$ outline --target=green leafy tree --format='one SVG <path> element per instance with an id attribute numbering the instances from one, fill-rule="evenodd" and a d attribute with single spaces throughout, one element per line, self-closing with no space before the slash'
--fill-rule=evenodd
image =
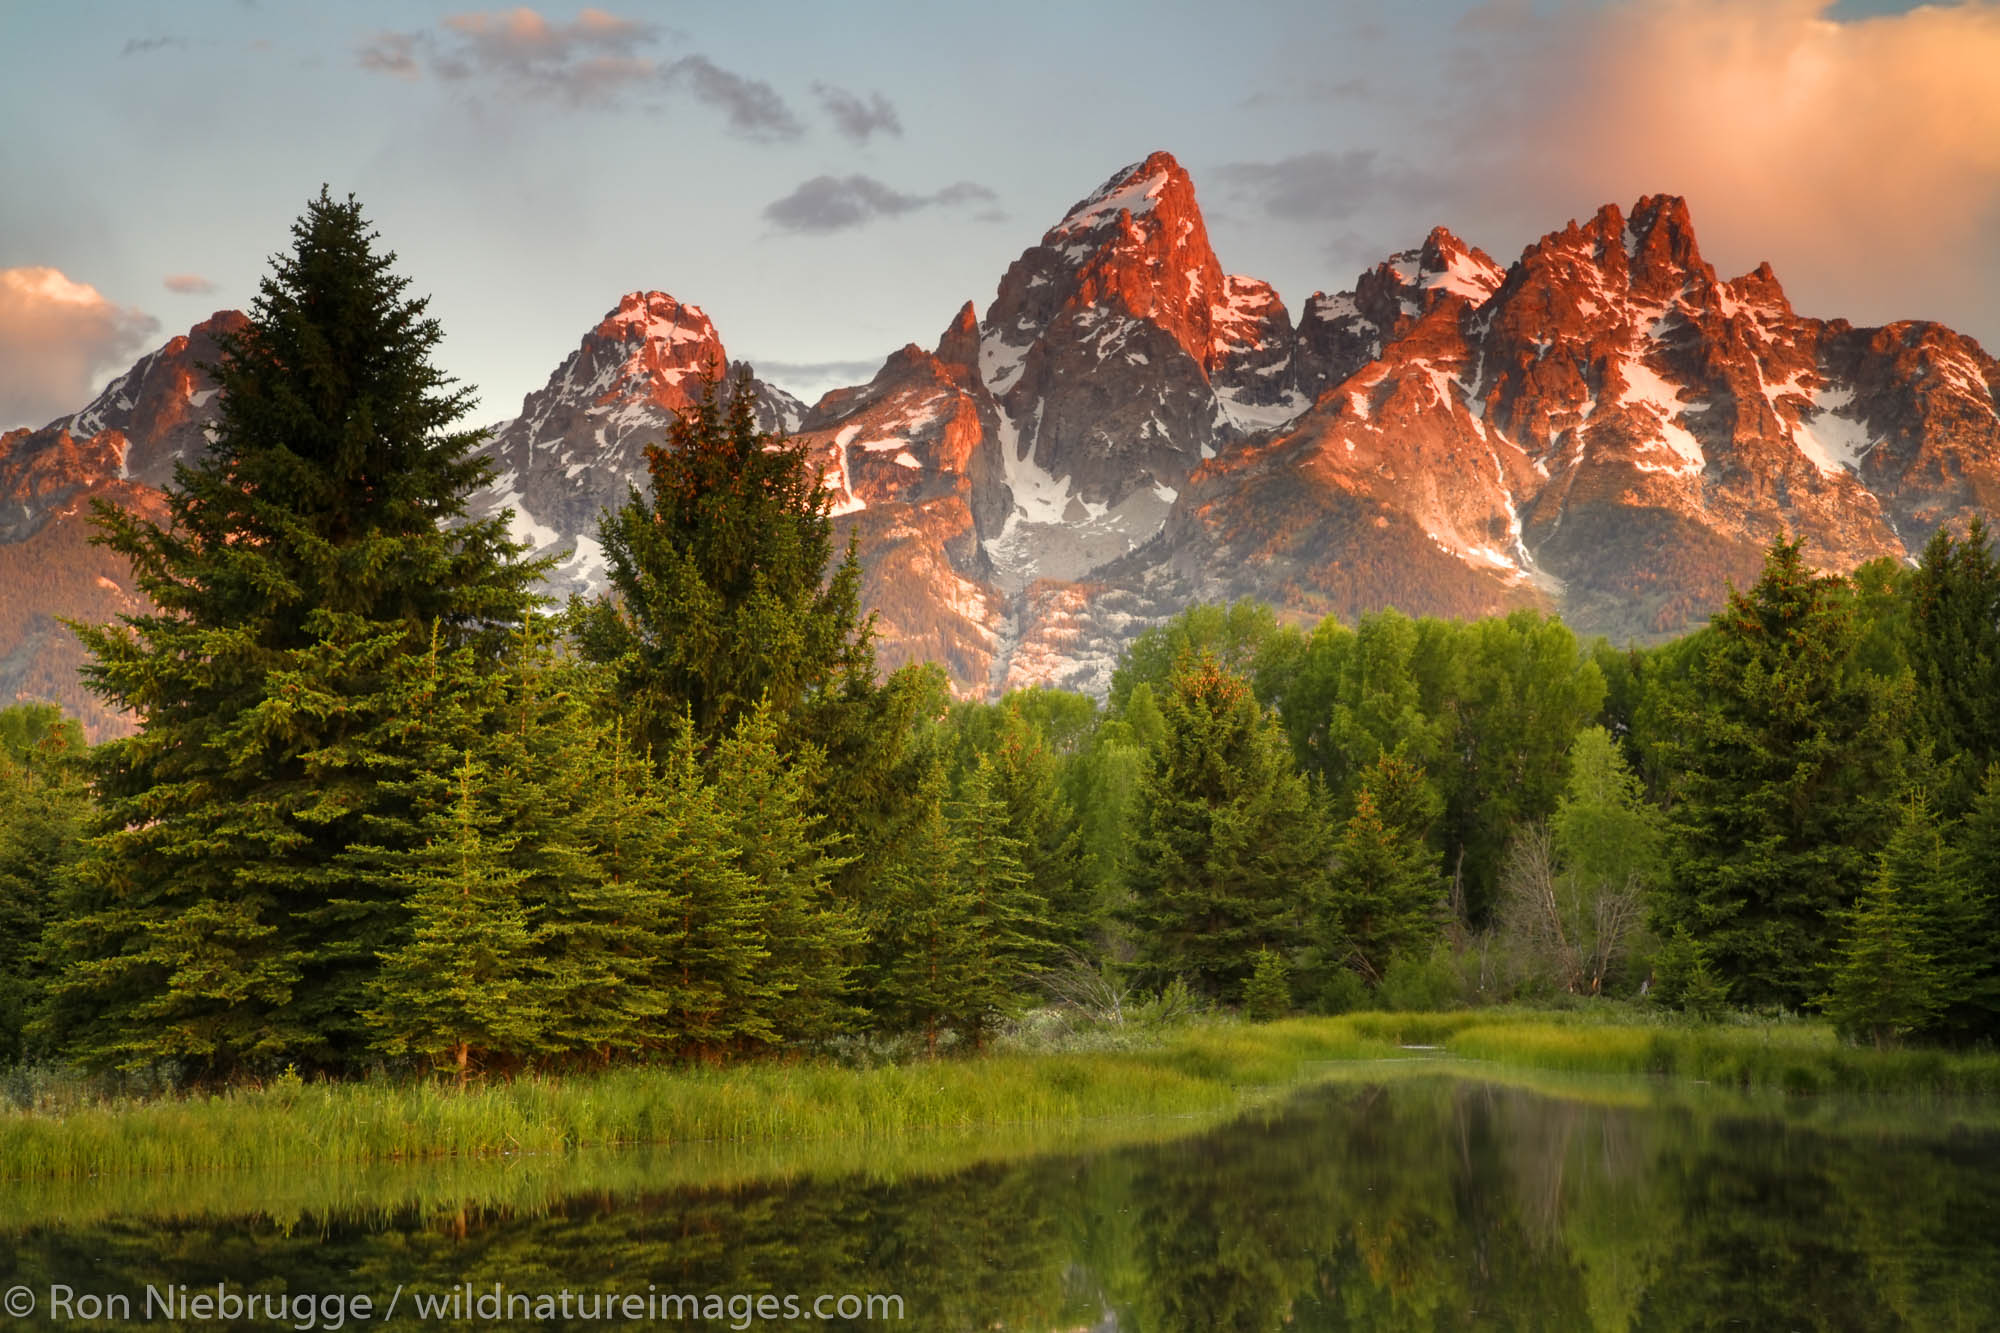
<path id="1" fill-rule="evenodd" d="M 169 486 L 167 527 L 100 505 L 98 541 L 131 560 L 137 584 L 157 609 L 114 626 L 76 627 L 93 659 L 84 674 L 95 693 L 137 719 L 137 734 L 100 747 L 93 767 L 105 816 L 68 894 L 52 950 L 61 970 L 51 984 L 47 1031 L 90 1065 L 131 1066 L 172 1058 L 205 1075 L 291 1059 L 338 1067 L 366 1047 L 363 999 L 405 912 L 388 879 L 354 882 L 343 857 L 409 767 L 398 661 L 427 651 L 433 634 L 490 662 L 534 601 L 540 567 L 519 563 L 503 517 L 467 523 L 464 498 L 491 473 L 474 451 L 481 433 L 453 429 L 472 401 L 430 362 L 442 333 L 376 244 L 357 204 L 321 193 L 293 229 L 294 249 L 276 260 L 241 334 L 222 340 L 220 415 L 210 452 Z"/>
<path id="2" fill-rule="evenodd" d="M 1179 973 L 1213 998 L 1234 997 L 1248 976 L 1258 947 L 1289 950 L 1302 942 L 1306 913 L 1323 886 L 1324 815 L 1303 778 L 1295 772 L 1279 724 L 1258 707 L 1247 682 L 1208 657 L 1186 663 L 1170 678 L 1162 709 L 1165 739 L 1139 788 L 1131 864 L 1129 914 L 1145 969 L 1159 980 Z"/>
<path id="3" fill-rule="evenodd" d="M 1739 1003 L 1801 1007 L 1820 991 L 1837 932 L 1837 915 L 1859 895 L 1894 817 L 1892 804 L 1906 768 L 1901 733 L 1907 714 L 1907 688 L 1849 668 L 1856 633 L 1839 578 L 1819 575 L 1805 564 L 1798 541 L 1779 540 L 1770 548 L 1762 578 L 1717 616 L 1681 695 L 1669 712 L 1671 735 L 1661 744 L 1676 772 L 1677 802 L 1670 816 L 1674 869 L 1670 884 L 1655 898 L 1661 924 L 1698 938 Z"/>
<path id="4" fill-rule="evenodd" d="M 1949 833 L 1946 880 L 1957 892 L 1947 902 L 1932 949 L 1944 973 L 1943 1009 L 1937 1028 L 1943 1036 L 1965 1043 L 2000 1042 L 2000 762 L 1989 766 L 1965 819 Z"/>

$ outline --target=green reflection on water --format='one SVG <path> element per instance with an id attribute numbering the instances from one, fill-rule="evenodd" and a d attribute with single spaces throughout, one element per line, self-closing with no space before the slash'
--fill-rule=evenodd
<path id="1" fill-rule="evenodd" d="M 0 1286 L 141 1294 L 148 1285 L 344 1293 L 504 1288 L 511 1292 L 900 1293 L 909 1317 L 891 1325 L 834 1321 L 825 1328 L 1112 1329 L 1133 1333 L 1369 1328 L 1985 1330 L 2000 1325 L 2000 1136 L 1909 1104 L 1666 1098 L 1639 1082 L 1603 1083 L 1569 1096 L 1437 1075 L 1333 1083 L 1227 1123 L 1086 1127 L 1058 1140 L 956 1138 L 882 1149 L 848 1143 L 761 1154 L 676 1151 L 288 1176 L 265 1182 L 151 1181 L 0 1200 Z"/>

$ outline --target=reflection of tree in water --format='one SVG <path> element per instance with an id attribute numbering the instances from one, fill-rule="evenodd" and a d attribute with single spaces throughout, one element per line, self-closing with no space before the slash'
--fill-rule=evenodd
<path id="1" fill-rule="evenodd" d="M 1991 1134 L 1921 1140 L 1823 1131 L 1681 1111 L 1611 1109 L 1445 1080 L 1326 1090 L 1185 1141 L 890 1181 L 803 1179 L 748 1187 L 578 1194 L 544 1205 L 501 1207 L 445 1202 L 379 1212 L 247 1218 L 122 1219 L 71 1228 L 0 1229 L 0 1282 L 142 1292 L 147 1284 L 322 1292 L 477 1289 L 722 1293 L 901 1293 L 912 1329 L 1080 1329 L 1112 1316 L 1120 1333 L 1387 1328 L 1655 1329 L 1718 1325 L 1827 1329 L 1984 1328 L 2000 1305 L 2000 1168 Z"/>

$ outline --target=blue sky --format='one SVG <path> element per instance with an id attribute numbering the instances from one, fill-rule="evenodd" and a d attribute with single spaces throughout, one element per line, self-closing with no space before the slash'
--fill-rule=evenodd
<path id="1" fill-rule="evenodd" d="M 246 306 L 289 225 L 321 183 L 355 193 L 446 330 L 442 362 L 481 391 L 480 422 L 508 417 L 625 290 L 658 287 L 708 310 L 729 349 L 810 390 L 911 340 L 929 345 L 966 298 L 985 306 L 1007 264 L 1107 174 L 1162 147 L 1191 170 L 1224 268 L 1272 280 L 1292 310 L 1441 222 L 1506 263 L 1541 232 L 1646 191 L 1686 194 L 1707 256 L 1728 276 L 1769 258 L 1801 311 L 1868 322 L 1928 316 L 2000 345 L 2000 4 L 1912 7 L 1817 0 L 1427 3 L 1419 8 L 1327 3 L 1177 4 L 646 4 L 477 10 L 458 4 L 199 0 L 177 4 L 14 3 L 0 12 L 0 425 L 41 424 L 143 350 L 218 308 Z"/>

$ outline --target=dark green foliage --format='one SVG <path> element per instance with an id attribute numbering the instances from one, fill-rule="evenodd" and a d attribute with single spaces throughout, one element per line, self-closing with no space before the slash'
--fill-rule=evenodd
<path id="1" fill-rule="evenodd" d="M 1162 708 L 1166 738 L 1139 788 L 1129 877 L 1131 901 L 1128 911 L 1142 962 L 1155 984 L 1177 974 L 1215 999 L 1234 996 L 1247 976 L 1257 947 L 1288 950 L 1302 942 L 1305 917 L 1323 882 L 1324 814 L 1295 770 L 1278 724 L 1259 708 L 1246 681 L 1207 657 L 1183 664 L 1170 679 Z"/>
<path id="2" fill-rule="evenodd" d="M 1945 877 L 1957 890 L 1942 920 L 1934 949 L 1943 972 L 1943 1007 L 1938 1026 L 1939 1033 L 1958 1041 L 2000 1043 L 2000 762 L 1988 767 L 1967 816 L 1949 835 Z"/>
<path id="3" fill-rule="evenodd" d="M 1893 801 L 1906 765 L 1901 736 L 1908 709 L 1908 689 L 1851 668 L 1857 630 L 1841 579 L 1819 575 L 1805 565 L 1798 540 L 1773 543 L 1761 580 L 1717 616 L 1679 698 L 1667 710 L 1669 732 L 1659 743 L 1675 773 L 1676 804 L 1672 812 L 1673 880 L 1655 901 L 1664 928 L 1685 930 L 1705 945 L 1712 965 L 1744 1004 L 1801 1006 L 1822 990 L 1840 911 L 1854 902 L 1893 820 Z"/>
<path id="4" fill-rule="evenodd" d="M 381 877 L 355 885 L 341 862 L 375 816 L 395 813 L 392 781 L 408 778 L 416 760 L 397 743 L 408 705 L 400 662 L 429 651 L 434 627 L 445 648 L 489 660 L 533 603 L 536 568 L 516 563 L 503 518 L 465 524 L 464 499 L 491 467 L 473 454 L 480 433 L 450 430 L 471 403 L 429 360 L 442 334 L 374 243 L 357 205 L 320 194 L 294 229 L 294 248 L 263 283 L 246 332 L 223 342 L 221 414 L 213 447 L 197 466 L 178 468 L 165 529 L 101 505 L 99 541 L 131 560 L 138 585 L 158 609 L 114 627 L 77 627 L 94 660 L 85 672 L 95 693 L 138 718 L 138 734 L 100 747 L 94 767 L 105 817 L 68 893 L 52 949 L 62 968 L 52 985 L 48 1033 L 93 1066 L 136 1066 L 165 1057 L 210 1075 L 288 1060 L 339 1066 L 363 1050 L 362 1000 L 403 908 Z"/>
<path id="5" fill-rule="evenodd" d="M 667 443 L 648 449 L 649 487 L 599 523 L 613 593 L 590 603 L 572 603 L 572 624 L 585 656 L 613 668 L 615 697 L 641 742 L 663 748 L 685 714 L 703 745 L 728 732 L 751 710 L 766 702 L 785 741 L 813 731 L 803 715 L 834 704 L 844 692 L 873 692 L 872 627 L 858 613 L 859 568 L 852 548 L 828 579 L 833 550 L 830 498 L 804 449 L 758 431 L 753 393 L 746 374 L 725 396 L 710 382 L 673 425 Z"/>
<path id="6" fill-rule="evenodd" d="M 1975 517 L 1961 539 L 1940 526 L 1926 546 L 1918 568 L 1908 575 L 1907 654 L 1915 675 L 1917 722 L 1943 764 L 1940 808 L 1949 816 L 1966 810 L 1988 765 L 2000 758 L 2000 561 L 1984 523 Z"/>
<path id="7" fill-rule="evenodd" d="M 42 933 L 52 914 L 60 881 L 80 851 L 79 839 L 90 814 L 90 800 L 83 773 L 84 744 L 80 728 L 51 704 L 17 704 L 0 711 L 0 1066 L 21 1058 L 27 1017 L 38 1002 L 47 976 L 47 962 L 42 952 Z"/>
<path id="8" fill-rule="evenodd" d="M 1317 950 L 1327 965 L 1349 967 L 1371 984 L 1380 984 L 1392 958 L 1425 952 L 1438 939 L 1446 915 L 1437 854 L 1424 845 L 1420 831 L 1388 823 L 1377 810 L 1373 793 L 1364 787 L 1335 847 L 1315 930 Z"/>
<path id="9" fill-rule="evenodd" d="M 1884 1048 L 1928 1026 L 1940 1008 L 1945 982 L 1932 951 L 1939 941 L 1941 917 L 1950 910 L 1945 900 L 1954 890 L 1947 877 L 1944 841 L 1925 800 L 1915 795 L 1905 803 L 1902 819 L 1882 852 L 1876 876 L 1850 912 L 1843 913 L 1844 930 L 1836 954 L 1828 993 L 1819 1002 L 1842 1035 Z"/>

